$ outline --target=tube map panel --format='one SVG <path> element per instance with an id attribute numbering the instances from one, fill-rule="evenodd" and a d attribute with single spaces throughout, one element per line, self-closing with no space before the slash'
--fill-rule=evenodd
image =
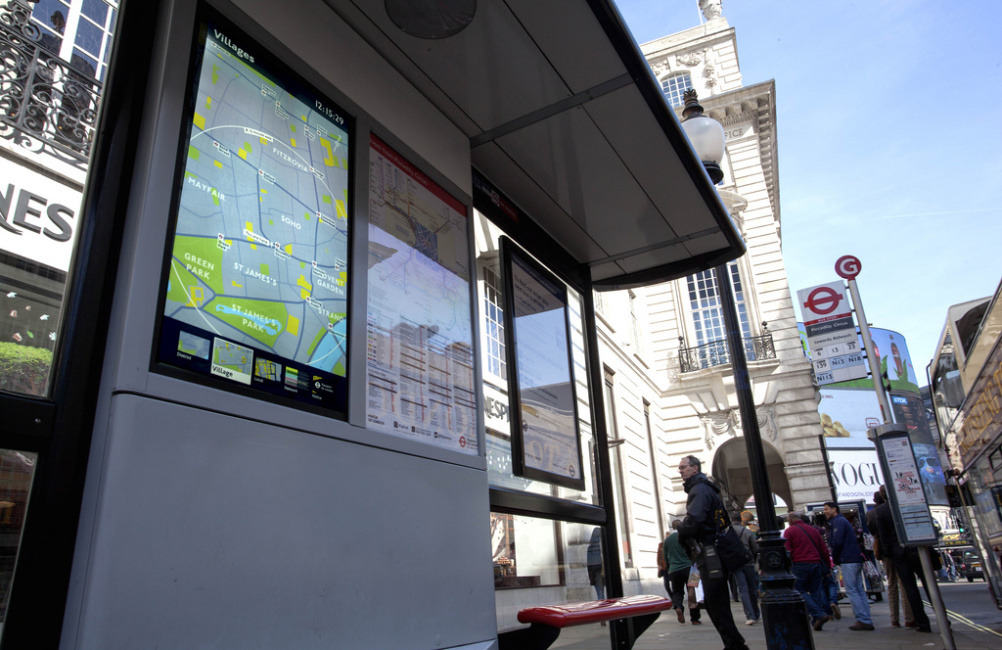
<path id="1" fill-rule="evenodd" d="M 374 135 L 370 140 L 367 359 L 367 428 L 470 454 L 479 453 L 475 404 L 467 208 Z"/>
<path id="2" fill-rule="evenodd" d="M 172 249 L 167 272 L 159 357 L 165 363 L 242 384 L 274 395 L 344 412 L 346 390 L 349 171 L 349 129 L 345 115 L 330 101 L 297 81 L 277 64 L 269 64 L 251 42 L 229 28 L 204 23 L 204 48 L 194 82 L 194 98 Z"/>

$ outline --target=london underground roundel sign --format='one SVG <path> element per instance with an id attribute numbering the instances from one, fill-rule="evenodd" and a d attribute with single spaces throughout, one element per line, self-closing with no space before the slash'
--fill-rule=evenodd
<path id="1" fill-rule="evenodd" d="M 836 262 L 835 269 L 837 274 L 841 277 L 848 280 L 852 280 L 861 272 L 861 263 L 859 259 L 851 255 L 841 256 Z"/>
<path id="2" fill-rule="evenodd" d="M 841 293 L 827 286 L 821 286 L 814 289 L 809 295 L 807 301 L 805 301 L 804 306 L 820 316 L 827 316 L 836 310 L 843 298 Z"/>

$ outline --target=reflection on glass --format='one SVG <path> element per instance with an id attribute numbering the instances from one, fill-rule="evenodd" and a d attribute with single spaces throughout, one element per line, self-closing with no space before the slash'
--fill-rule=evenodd
<path id="1" fill-rule="evenodd" d="M 506 272 L 510 274 L 511 294 L 506 301 L 512 311 L 514 352 L 517 360 L 517 384 L 509 377 L 510 390 L 518 389 L 520 408 L 518 412 L 515 445 L 515 468 L 518 473 L 572 487 L 582 487 L 582 457 L 575 410 L 576 405 L 569 344 L 567 296 L 566 286 L 530 262 L 527 255 L 505 240 L 502 250 L 506 261 Z"/>
<path id="2" fill-rule="evenodd" d="M 527 607 L 567 602 L 588 601 L 603 597 L 605 577 L 601 570 L 603 550 L 597 539 L 601 532 L 599 527 L 491 512 L 491 525 L 497 622 L 499 633 L 524 626 L 517 621 L 518 610 Z M 575 628 L 582 636 L 575 636 L 576 641 L 588 638 L 608 638 L 608 631 L 597 625 Z"/>
<path id="3" fill-rule="evenodd" d="M 15 255 L 0 252 L 0 390 L 25 395 L 44 397 L 48 390 L 48 380 L 57 337 L 63 286 L 66 274 Z"/>
<path id="4" fill-rule="evenodd" d="M 89 18 L 100 24 L 104 24 L 109 8 L 108 3 L 104 0 L 83 0 L 82 13 Z"/>
<path id="5" fill-rule="evenodd" d="M 11 587 L 13 580 L 34 472 L 37 458 L 35 454 L 4 449 L 0 449 L 0 633 L 5 622 Z"/>
<path id="6" fill-rule="evenodd" d="M 467 207 L 373 134 L 370 139 L 368 283 L 367 327 L 367 428 L 472 455 L 479 453 L 474 375 L 472 309 L 470 297 L 469 229 Z"/>
<path id="7" fill-rule="evenodd" d="M 484 383 L 487 460 L 489 483 L 494 486 L 553 496 L 593 504 L 599 503 L 594 478 L 595 459 L 593 451 L 585 457 L 582 467 L 585 484 L 583 490 L 555 485 L 520 476 L 515 476 L 513 472 L 510 433 L 510 412 L 506 383 L 489 379 Z M 570 287 L 566 287 L 566 296 L 569 318 L 572 365 L 571 372 L 574 379 L 577 402 L 578 427 L 582 449 L 593 449 L 585 342 L 582 297 Z M 477 262 L 480 277 L 484 278 L 478 285 L 481 308 L 481 349 L 488 349 L 491 343 L 486 337 L 489 330 L 486 320 L 493 318 L 500 322 L 500 299 L 492 296 L 488 278 L 499 277 L 500 265 L 498 254 L 501 230 L 478 211 L 475 218 L 477 250 Z M 509 350 L 500 346 L 498 353 L 507 364 Z M 497 307 L 499 311 L 488 314 L 484 308 L 488 302 Z"/>

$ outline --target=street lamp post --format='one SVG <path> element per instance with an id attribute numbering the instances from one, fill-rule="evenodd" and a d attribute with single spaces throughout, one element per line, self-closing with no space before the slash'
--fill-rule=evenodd
<path id="1" fill-rule="evenodd" d="M 778 525 L 747 365 L 738 317 L 725 263 L 714 268 L 721 304 L 743 433 L 746 445 L 759 525 L 759 566 L 764 593 L 760 599 L 767 647 L 771 650 L 814 649 L 805 600 L 794 588 L 795 579 Z M 713 183 L 718 184 L 724 177 L 720 165 L 724 151 L 724 133 L 720 123 L 704 114 L 695 90 L 689 90 L 684 93 L 685 104 L 682 126 Z"/>

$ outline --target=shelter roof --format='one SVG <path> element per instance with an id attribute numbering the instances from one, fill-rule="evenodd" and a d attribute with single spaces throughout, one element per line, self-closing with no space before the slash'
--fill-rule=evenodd
<path id="1" fill-rule="evenodd" d="M 499 186 L 579 261 L 588 265 L 597 288 L 625 288 L 669 280 L 736 258 L 745 251 L 744 243 L 663 96 L 641 52 L 611 0 L 579 2 L 540 2 L 536 0 L 480 0 L 471 24 L 457 34 L 441 39 L 421 39 L 405 33 L 389 18 L 383 0 L 323 0 L 470 139 L 472 163 L 484 176 Z M 438 3 L 444 6 L 467 4 L 453 0 Z"/>

